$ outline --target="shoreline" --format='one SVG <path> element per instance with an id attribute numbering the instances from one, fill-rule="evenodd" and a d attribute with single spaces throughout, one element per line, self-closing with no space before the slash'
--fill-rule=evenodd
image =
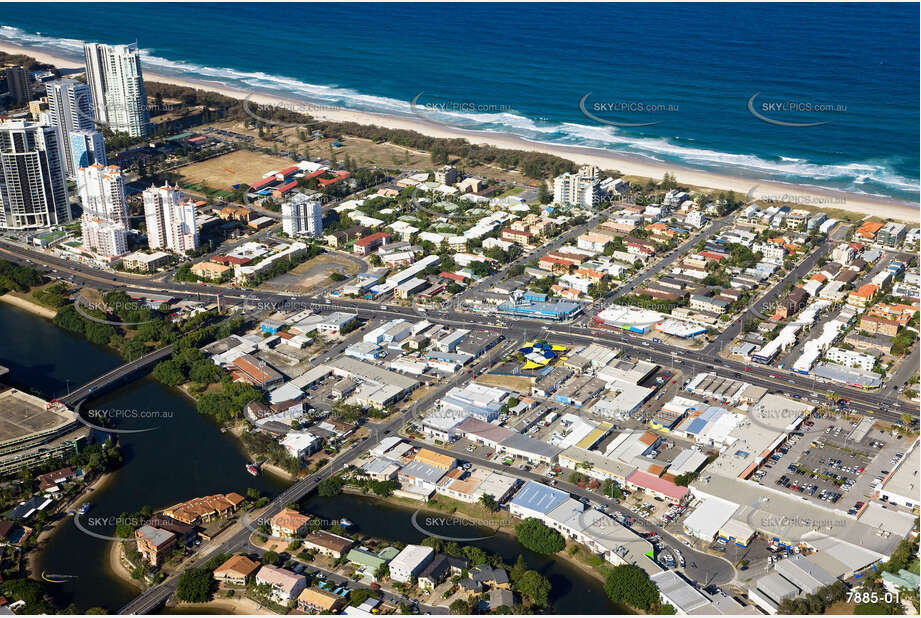
<path id="1" fill-rule="evenodd" d="M 462 138 L 473 144 L 484 144 L 500 148 L 537 152 L 559 156 L 581 165 L 592 164 L 604 169 L 617 169 L 622 175 L 659 179 L 666 172 L 672 172 L 681 184 L 720 190 L 729 190 L 758 199 L 773 199 L 798 206 L 844 210 L 860 215 L 894 219 L 916 224 L 921 213 L 917 204 L 896 199 L 814 187 L 774 180 L 766 180 L 755 177 L 700 170 L 678 164 L 667 164 L 593 147 L 560 145 L 533 141 L 515 135 L 455 128 L 422 119 L 343 109 L 326 109 L 315 117 L 319 120 L 333 122 L 352 122 L 364 125 L 376 125 L 384 128 L 410 130 L 436 138 Z M 145 78 L 154 81 L 215 92 L 235 99 L 248 99 L 255 103 L 295 109 L 306 106 L 306 102 L 294 98 L 240 90 L 217 81 L 185 79 L 157 73 L 147 73 Z M 60 67 L 81 66 L 81 62 L 3 41 L 0 45 L 0 51 L 31 56 L 42 62 Z"/>
<path id="2" fill-rule="evenodd" d="M 547 557 L 563 560 L 575 568 L 603 584 L 605 580 L 603 574 L 593 567 L 581 561 L 573 555 L 569 554 L 568 549 L 575 542 L 567 541 L 566 548 L 554 554 L 547 555 Z M 360 489 L 349 486 L 344 486 L 342 492 L 350 495 L 375 501 L 406 509 L 411 510 L 414 503 L 407 502 L 393 496 L 389 497 L 384 497 L 371 493 L 363 493 Z M 475 522 L 476 518 L 460 511 L 451 512 L 440 509 L 420 500 L 418 508 L 428 510 L 434 513 L 447 513 L 451 516 Z M 518 543 L 513 527 L 502 525 L 495 530 L 494 535 L 504 534 Z M 451 499 L 444 496 L 438 495 L 437 497 Z M 575 543 L 579 548 L 581 544 Z"/>
<path id="3" fill-rule="evenodd" d="M 36 538 L 36 545 L 25 556 L 26 571 L 37 581 L 42 576 L 38 569 L 47 548 L 42 545 L 55 535 L 72 516 L 65 513 L 69 510 L 75 510 L 88 501 L 93 494 L 107 487 L 112 481 L 115 475 L 115 471 L 110 471 L 101 475 L 91 483 L 85 486 L 81 492 L 69 503 L 62 506 L 64 515 L 51 527 L 42 530 Z"/>
<path id="4" fill-rule="evenodd" d="M 15 295 L 8 293 L 0 296 L 0 301 L 46 319 L 53 320 L 57 312 L 54 310 L 43 306 L 37 303 Z"/>

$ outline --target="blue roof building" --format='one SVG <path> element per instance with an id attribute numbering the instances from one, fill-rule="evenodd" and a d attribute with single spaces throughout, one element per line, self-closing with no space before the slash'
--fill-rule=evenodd
<path id="1" fill-rule="evenodd" d="M 527 481 L 509 502 L 509 511 L 512 515 L 524 518 L 533 517 L 540 519 L 569 498 L 569 494 L 563 491 L 555 489 L 534 481 Z"/>
<path id="2" fill-rule="evenodd" d="M 577 315 L 581 310 L 581 304 L 569 301 L 540 302 L 536 301 L 524 301 L 522 302 L 508 302 L 500 304 L 497 309 L 499 313 L 525 318 L 559 321 Z"/>

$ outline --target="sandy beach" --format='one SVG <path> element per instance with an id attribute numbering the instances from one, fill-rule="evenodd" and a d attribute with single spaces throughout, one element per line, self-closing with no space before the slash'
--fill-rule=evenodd
<path id="1" fill-rule="evenodd" d="M 0 295 L 0 301 L 48 319 L 53 319 L 56 315 L 56 311 L 54 310 L 10 293 Z"/>
<path id="2" fill-rule="evenodd" d="M 696 187 L 729 190 L 758 199 L 782 201 L 807 206 L 844 210 L 864 215 L 917 223 L 921 212 L 918 205 L 886 198 L 803 186 L 742 176 L 736 176 L 704 171 L 627 156 L 600 149 L 533 142 L 516 136 L 455 128 L 417 118 L 409 118 L 341 109 L 324 108 L 321 113 L 311 113 L 318 119 L 337 122 L 352 122 L 394 129 L 413 130 L 432 137 L 468 139 L 471 143 L 557 155 L 579 164 L 593 164 L 605 169 L 617 169 L 624 175 L 660 179 L 666 171 L 672 172 L 680 183 Z M 277 106 L 310 113 L 310 105 L 304 102 L 231 88 L 222 83 L 206 80 L 187 80 L 145 71 L 145 79 L 218 92 L 226 96 L 248 100 L 256 104 Z M 0 42 L 0 50 L 13 54 L 25 54 L 62 69 L 82 68 L 82 63 L 29 48 L 17 46 Z"/>

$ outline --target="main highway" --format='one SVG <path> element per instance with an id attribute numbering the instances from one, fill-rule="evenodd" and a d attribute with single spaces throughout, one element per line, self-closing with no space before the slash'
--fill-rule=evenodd
<path id="1" fill-rule="evenodd" d="M 726 378 L 733 378 L 816 403 L 825 403 L 825 393 L 833 389 L 806 376 L 781 373 L 772 368 L 726 360 L 697 351 L 681 349 L 661 342 L 650 342 L 623 331 L 607 329 L 589 324 L 544 323 L 540 321 L 482 316 L 450 309 L 420 313 L 407 307 L 350 300 L 331 300 L 317 296 L 293 296 L 269 292 L 164 281 L 118 273 L 105 273 L 86 265 L 0 241 L 0 257 L 42 268 L 44 273 L 77 285 L 106 290 L 120 290 L 134 295 L 154 294 L 176 296 L 182 299 L 212 302 L 220 295 L 224 306 L 255 307 L 259 313 L 273 309 L 312 309 L 316 311 L 353 311 L 365 319 L 416 318 L 457 327 L 492 330 L 508 340 L 483 356 L 470 370 L 475 371 L 487 367 L 514 342 L 528 336 L 556 337 L 567 345 L 596 342 L 618 347 L 635 358 L 648 360 L 664 367 L 680 367 L 682 372 L 711 372 Z M 263 520 L 272 517 L 288 504 L 300 500 L 324 480 L 343 468 L 359 454 L 369 449 L 386 436 L 395 433 L 421 410 L 428 410 L 445 391 L 468 376 L 462 371 L 453 376 L 388 421 L 368 424 L 369 437 L 350 446 L 320 471 L 295 483 L 274 499 L 260 516 Z M 905 412 L 918 419 L 918 406 L 897 400 L 890 394 L 858 391 L 834 386 L 837 396 L 848 397 L 850 409 L 894 422 Z M 120 610 L 121 614 L 148 614 L 164 603 L 175 590 L 178 578 L 173 575 L 135 599 Z M 718 559 L 694 551 L 694 560 L 705 572 L 693 574 L 699 579 L 716 583 L 729 582 L 731 566 L 712 561 Z M 253 551 L 249 541 L 251 530 L 238 523 L 238 529 L 207 554 Z M 209 555 L 200 555 L 191 566 L 202 566 Z M 658 528 L 658 533 L 674 543 L 678 542 Z M 96 382 L 83 386 L 85 396 Z M 578 487 L 566 490 L 582 496 Z M 101 376 L 98 383 L 106 382 L 107 376 Z M 607 501 L 610 508 L 618 509 L 614 503 Z"/>
<path id="2" fill-rule="evenodd" d="M 0 257 L 21 262 L 28 260 L 57 273 L 45 272 L 76 285 L 108 290 L 114 289 L 137 295 L 152 294 L 173 296 L 183 300 L 213 302 L 220 296 L 224 308 L 233 305 L 268 312 L 272 309 L 311 309 L 317 311 L 353 311 L 364 319 L 415 318 L 462 328 L 480 329 L 488 328 L 509 338 L 542 332 L 555 334 L 565 342 L 604 343 L 619 347 L 636 358 L 643 358 L 664 366 L 679 364 L 686 374 L 689 368 L 711 372 L 726 378 L 733 378 L 807 400 L 826 402 L 826 392 L 848 399 L 850 409 L 890 421 L 897 421 L 904 412 L 918 419 L 919 405 L 899 400 L 891 389 L 875 392 L 834 384 L 823 384 L 814 377 L 784 371 L 772 367 L 724 359 L 712 352 L 679 348 L 663 342 L 652 342 L 624 331 L 607 329 L 590 324 L 567 324 L 534 320 L 487 316 L 449 309 L 419 313 L 408 307 L 355 300 L 323 298 L 319 296 L 292 296 L 268 291 L 248 290 L 204 284 L 191 284 L 172 281 L 150 281 L 142 277 L 114 272 L 105 274 L 90 266 L 25 248 L 0 240 Z"/>

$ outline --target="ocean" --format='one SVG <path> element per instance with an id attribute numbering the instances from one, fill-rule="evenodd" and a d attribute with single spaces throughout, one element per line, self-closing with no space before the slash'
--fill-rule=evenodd
<path id="1" fill-rule="evenodd" d="M 234 3 L 218 4 L 146 3 L 58 4 L 10 3 L 0 17 L 0 39 L 72 58 L 82 58 L 82 41 L 140 44 L 146 70 L 365 111 L 416 116 L 455 127 L 513 134 L 533 141 L 592 147 L 705 170 L 918 201 L 919 193 L 919 6 L 915 4 L 357 4 Z"/>

